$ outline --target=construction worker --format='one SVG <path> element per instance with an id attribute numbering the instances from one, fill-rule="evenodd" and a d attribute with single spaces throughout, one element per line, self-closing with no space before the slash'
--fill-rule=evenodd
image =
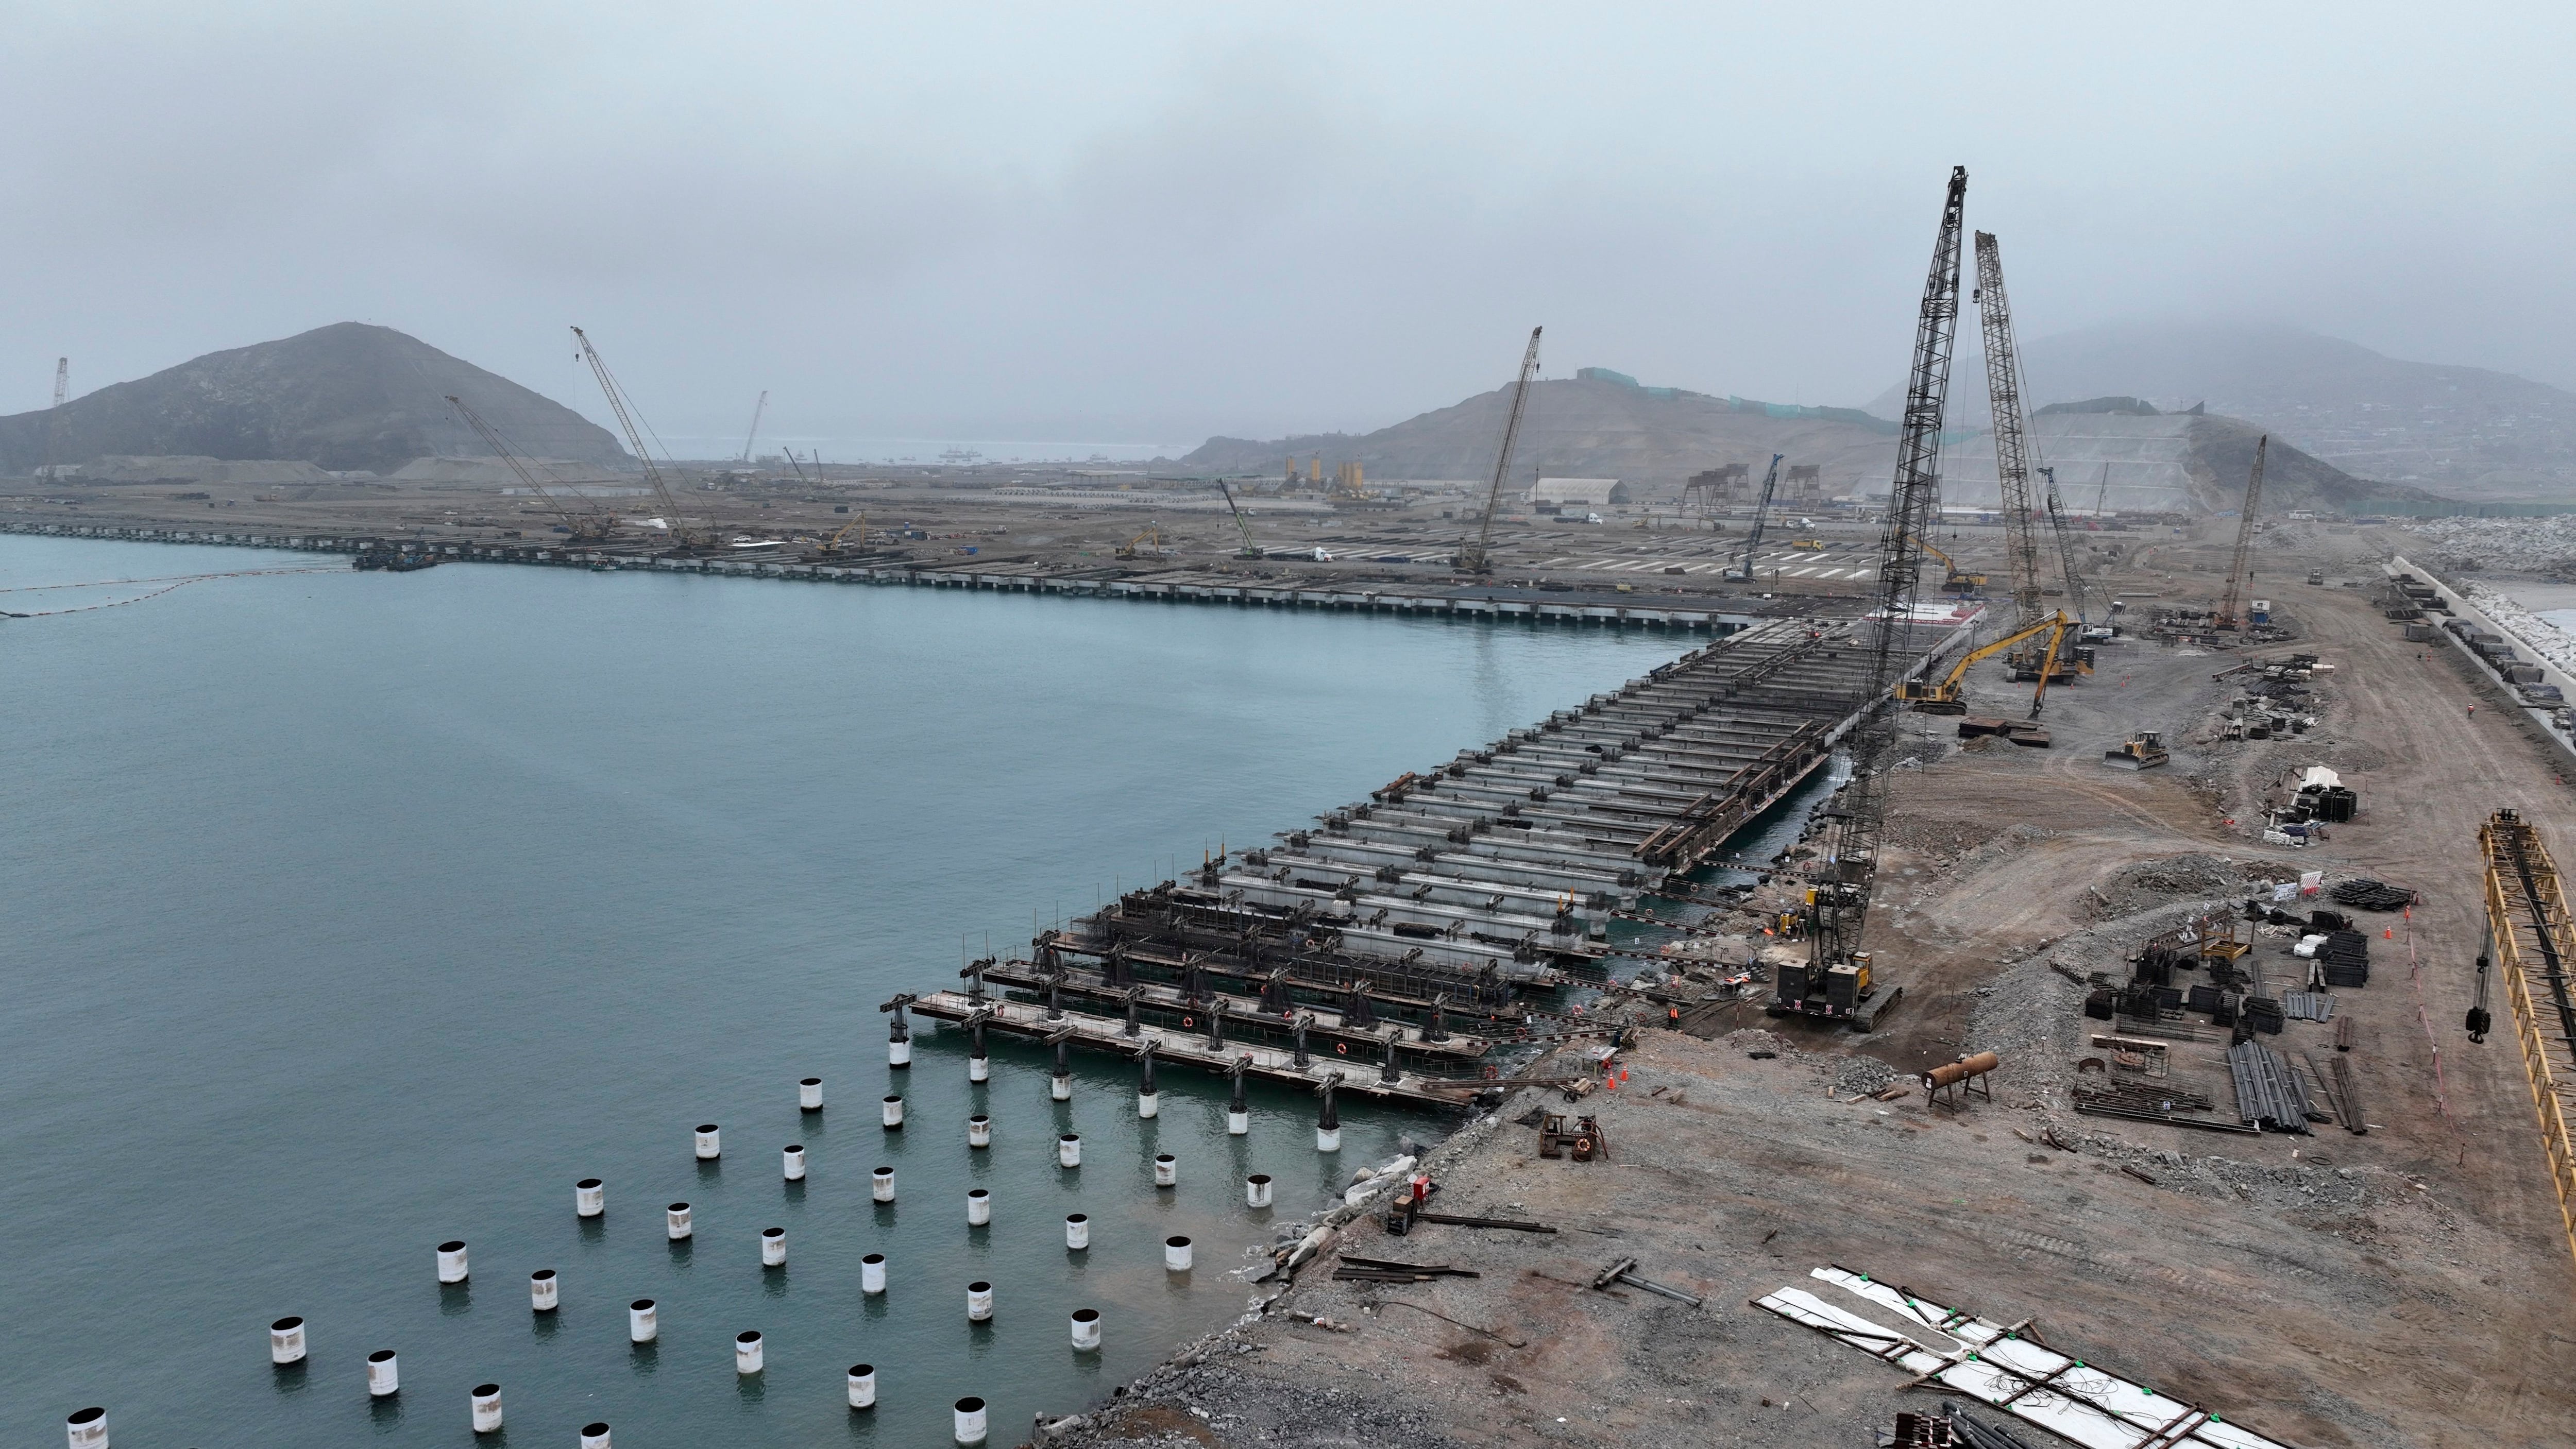
<path id="1" fill-rule="evenodd" d="M 2467 716 L 2473 720 L 2477 705 L 2473 703 L 2467 706 Z"/>

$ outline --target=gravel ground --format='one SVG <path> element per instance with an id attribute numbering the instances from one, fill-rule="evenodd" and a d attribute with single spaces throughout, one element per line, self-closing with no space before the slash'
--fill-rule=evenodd
<path id="1" fill-rule="evenodd" d="M 1835 1262 L 2005 1321 L 2030 1317 L 2060 1346 L 2299 1446 L 2561 1446 L 2576 1441 L 2576 1332 L 2566 1248 L 2529 1139 L 2529 1099 L 2510 1052 L 2458 1050 L 2459 959 L 2475 942 L 2474 821 L 2494 803 L 2564 802 L 2548 766 L 2509 730 L 2464 729 L 2454 674 L 2394 639 L 2361 591 L 2303 596 L 2316 644 L 2344 667 L 2318 696 L 2327 721 L 2298 739 L 2195 747 L 2189 726 L 2236 691 L 2220 656 L 2136 648 L 2049 707 L 2059 750 L 1951 750 L 1903 777 L 1875 946 L 1911 991 L 1893 1031 L 1860 1038 L 1790 1023 L 1706 1041 L 1654 1030 L 1627 1056 L 1631 1080 L 1587 1099 L 1612 1148 L 1600 1163 L 1539 1159 L 1518 1115 L 1542 1099 L 1528 1092 L 1433 1155 L 1447 1210 L 1538 1217 L 1554 1236 L 1427 1226 L 1400 1240 L 1361 1214 L 1281 1292 L 1054 1437 L 1062 1442 L 1279 1449 L 1331 1446 L 1863 1446 L 1901 1410 L 1934 1405 L 1871 1358 L 1750 1308 L 1747 1300 Z M 2411 973 L 2400 945 L 2375 942 L 2373 986 L 2339 994 L 2371 1133 L 2221 1135 L 2074 1114 L 2075 1061 L 2098 1053 L 2080 1008 L 2086 974 L 2118 971 L 2140 941 L 2311 867 L 2428 887 L 2415 916 L 2431 963 Z M 2248 839 L 2245 808 L 2288 769 L 2320 760 L 2364 777 L 2364 818 L 2305 852 Z M 1884 1103 L 1867 1094 L 1952 1054 L 1982 1049 L 2002 1055 L 1992 1100 L 1934 1109 L 1916 1090 Z M 1400 1287 L 1332 1281 L 1330 1251 L 1467 1266 L 1483 1276 Z M 2134 776 L 2100 770 L 2098 745 L 2139 726 L 2167 730 L 2175 767 Z M 1589 1281 L 1617 1257 L 1705 1301 L 1696 1308 Z M 2295 1021 L 2273 1045 L 2329 1050 L 2323 1025 Z M 2223 1043 L 2177 1049 L 2174 1072 L 2210 1071 Z M 1779 907 L 1797 887 L 1795 860 L 1753 904 Z M 1749 910 L 1711 918 L 1742 935 Z M 2233 1104 L 2219 1066 L 2212 1098 Z"/>

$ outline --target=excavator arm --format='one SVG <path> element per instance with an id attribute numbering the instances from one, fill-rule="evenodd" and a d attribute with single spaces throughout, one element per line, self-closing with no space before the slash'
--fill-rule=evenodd
<path id="1" fill-rule="evenodd" d="M 2026 627 L 2020 628 L 1963 655 L 1945 676 L 1938 681 L 1902 680 L 1896 686 L 1894 698 L 1926 713 L 1959 713 L 1963 707 L 1958 703 L 1964 678 L 1973 665 L 2044 633 L 2054 631 L 2049 656 L 2054 660 L 2057 640 L 2070 622 L 2061 611 Z"/>
<path id="2" fill-rule="evenodd" d="M 2029 717 L 2035 719 L 2041 714 L 2049 683 L 2056 670 L 2066 636 L 2073 624 L 2061 610 L 2055 612 L 2051 620 L 2045 621 L 2049 627 L 2049 643 L 2039 663 Z"/>
<path id="3" fill-rule="evenodd" d="M 1962 572 L 1953 558 L 1940 550 L 1920 535 L 1912 535 L 1913 542 L 1929 555 L 1944 564 L 1944 592 L 1967 593 L 1983 588 L 1987 581 L 1983 573 Z"/>

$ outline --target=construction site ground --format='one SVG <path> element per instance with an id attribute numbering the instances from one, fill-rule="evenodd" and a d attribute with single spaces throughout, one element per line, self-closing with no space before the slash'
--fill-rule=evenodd
<path id="1" fill-rule="evenodd" d="M 2104 648 L 2094 676 L 2048 696 L 2049 750 L 1956 741 L 1953 718 L 1914 717 L 1869 942 L 1905 1003 L 1871 1036 L 1744 1012 L 1693 1034 L 1651 1028 L 1625 1057 L 1626 1080 L 1573 1108 L 1530 1088 L 1435 1151 L 1436 1209 L 1544 1221 L 1554 1235 L 1430 1225 L 1398 1239 L 1364 1215 L 1288 1286 L 1256 1285 L 1255 1312 L 1052 1435 L 1048 1442 L 1250 1445 L 1870 1445 L 1900 1410 L 1936 1411 L 1941 1397 L 1864 1354 L 1749 1304 L 1834 1263 L 2005 1323 L 2028 1319 L 2055 1346 L 2289 1445 L 2562 1446 L 2576 1439 L 2576 1276 L 2509 1029 L 2475 1046 L 2462 1031 L 2483 924 L 2478 825 L 2499 806 L 2522 810 L 2569 860 L 2561 755 L 2446 646 L 2407 643 L 2360 587 L 2272 585 L 2301 641 L 2335 668 L 2318 682 L 2319 724 L 2289 739 L 2222 742 L 2214 725 L 2243 654 L 2127 641 Z M 2368 1133 L 2236 1135 L 2075 1114 L 2070 1093 L 2098 1022 L 2081 1015 L 2087 973 L 2114 972 L 2145 938 L 2308 871 L 2371 876 L 2421 893 L 2412 913 L 2359 914 L 2372 939 L 2370 985 L 2334 991 Z M 2322 762 L 2360 793 L 2361 814 L 2304 850 L 2262 844 L 2253 811 L 2289 774 Z M 2198 597 L 2215 546 L 2173 541 L 2103 579 L 2140 596 Z M 1987 1048 L 2003 1055 L 1992 1096 L 1954 1112 L 1900 1086 L 1929 1066 Z M 1542 1159 L 1523 1115 L 1538 1107 L 1596 1113 L 1610 1148 L 1605 1161 Z M 1471 1268 L 1482 1275 L 1401 1286 L 1333 1281 L 1333 1252 Z M 2333 579 L 2376 580 L 2371 535 L 2341 534 L 2311 557 L 2266 558 L 2265 573 L 2323 564 Z M 2105 768 L 2101 754 L 2138 728 L 2164 731 L 2173 763 L 2137 774 Z M 1988 665 L 1972 681 L 1971 714 L 2025 713 L 2029 693 Z M 2228 1108 L 2223 1037 L 2170 1050 Z M 1645 1276 L 1705 1298 L 1696 1309 L 1629 1287 L 1588 1285 L 1623 1256 Z M 2297 1020 L 2267 1045 L 2332 1056 L 2331 1027 Z M 2034 1445 L 2059 1441 L 1990 1412 Z"/>

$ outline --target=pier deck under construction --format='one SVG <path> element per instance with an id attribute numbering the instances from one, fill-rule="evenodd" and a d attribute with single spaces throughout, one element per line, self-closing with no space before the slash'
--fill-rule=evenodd
<path id="1" fill-rule="evenodd" d="M 1565 1039 L 1582 1028 L 1517 998 L 1573 983 L 1602 980 L 1635 943 L 1610 940 L 1611 918 L 1636 919 L 1637 900 L 1709 861 L 1725 842 L 1820 768 L 1856 720 L 1869 661 L 1865 626 L 1833 618 L 1770 622 L 1692 650 L 1626 685 L 1383 786 L 1259 847 L 1229 851 L 1180 879 L 1128 892 L 1091 915 L 1037 937 L 1027 959 L 971 965 L 967 992 L 935 991 L 911 1001 L 927 1017 L 1023 1034 L 1134 1056 L 1149 1039 L 1163 1058 L 1311 1085 L 1340 1070 L 1346 1089 L 1404 1101 L 1451 1102 L 1501 1070 L 1487 1047 Z M 1951 620 L 1916 626 L 1907 653 L 1940 649 L 1964 632 Z"/>

